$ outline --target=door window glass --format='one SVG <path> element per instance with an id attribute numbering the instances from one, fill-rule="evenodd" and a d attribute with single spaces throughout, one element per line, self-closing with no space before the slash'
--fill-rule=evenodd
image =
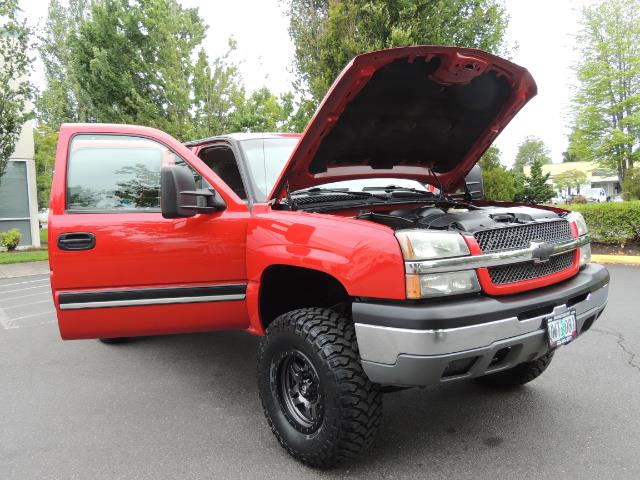
<path id="1" fill-rule="evenodd" d="M 197 184 L 201 189 L 210 187 L 200 174 L 165 146 L 155 141 L 140 137 L 121 135 L 76 135 L 71 143 L 67 172 L 67 210 L 79 212 L 109 212 L 114 211 L 125 212 L 160 211 L 160 172 L 162 166 L 175 165 L 187 166 L 192 171 Z"/>

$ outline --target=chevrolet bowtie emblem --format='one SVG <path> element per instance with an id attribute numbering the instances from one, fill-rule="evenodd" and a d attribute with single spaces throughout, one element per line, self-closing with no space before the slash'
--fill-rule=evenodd
<path id="1" fill-rule="evenodd" d="M 553 245 L 546 242 L 530 242 L 530 246 L 532 249 L 533 263 L 538 264 L 548 262 L 553 252 Z"/>

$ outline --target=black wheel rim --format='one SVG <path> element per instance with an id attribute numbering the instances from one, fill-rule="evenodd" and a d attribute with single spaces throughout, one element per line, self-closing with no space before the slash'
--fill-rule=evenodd
<path id="1" fill-rule="evenodd" d="M 319 375 L 308 357 L 298 350 L 291 350 L 283 353 L 275 362 L 277 394 L 282 409 L 291 424 L 298 430 L 304 433 L 311 433 L 318 429 L 322 422 L 324 405 L 321 385 Z"/>

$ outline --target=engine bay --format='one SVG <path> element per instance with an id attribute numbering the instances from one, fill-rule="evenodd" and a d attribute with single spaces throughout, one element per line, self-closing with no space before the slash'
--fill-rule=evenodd
<path id="1" fill-rule="evenodd" d="M 368 220 L 388 226 L 394 230 L 410 228 L 419 228 L 441 230 L 451 230 L 470 233 L 474 233 L 478 231 L 541 221 L 558 219 L 561 215 L 549 210 L 523 206 L 511 207 L 485 206 L 477 206 L 469 204 L 453 203 L 452 204 L 411 208 L 397 209 L 386 212 L 363 211 L 354 218 Z"/>

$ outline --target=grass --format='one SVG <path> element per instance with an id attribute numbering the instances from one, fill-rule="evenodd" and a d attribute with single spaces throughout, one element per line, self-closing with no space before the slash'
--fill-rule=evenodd
<path id="1" fill-rule="evenodd" d="M 40 241 L 42 245 L 46 245 L 48 242 L 48 230 L 46 229 L 42 229 L 38 232 L 40 232 Z"/>
<path id="2" fill-rule="evenodd" d="M 30 250 L 22 251 L 4 252 L 0 252 L 0 264 L 6 264 L 27 262 L 47 260 L 48 258 L 48 251 L 44 249 L 42 250 Z"/>

